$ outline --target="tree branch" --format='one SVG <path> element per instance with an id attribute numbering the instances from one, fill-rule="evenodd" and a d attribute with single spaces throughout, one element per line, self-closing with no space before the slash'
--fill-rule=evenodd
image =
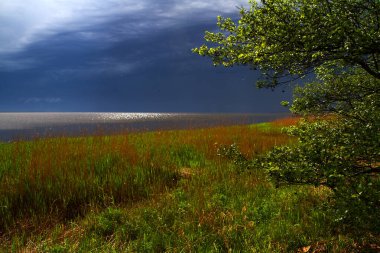
<path id="1" fill-rule="evenodd" d="M 374 168 L 370 168 L 370 169 L 358 172 L 351 175 L 349 176 L 352 177 L 358 176 L 360 175 L 371 174 L 376 173 L 380 173 L 380 167 L 376 167 Z"/>
<path id="2" fill-rule="evenodd" d="M 353 63 L 357 63 L 358 64 L 368 73 L 374 77 L 378 79 L 380 79 L 380 73 L 375 71 L 371 69 L 369 65 L 363 61 L 361 60 L 356 59 L 352 60 Z"/>

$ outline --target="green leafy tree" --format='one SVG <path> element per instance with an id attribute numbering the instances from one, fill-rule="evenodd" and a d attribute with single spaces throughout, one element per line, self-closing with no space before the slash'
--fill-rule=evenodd
<path id="1" fill-rule="evenodd" d="M 264 0 L 259 3 L 250 0 L 251 9 L 247 10 L 242 8 L 240 12 L 241 16 L 240 20 L 236 23 L 230 18 L 218 17 L 218 25 L 221 31 L 217 33 L 206 32 L 205 40 L 217 45 L 212 47 L 204 45 L 193 50 L 203 56 L 209 56 L 216 65 L 232 66 L 237 64 L 250 66 L 262 70 L 270 82 L 262 83 L 265 87 L 273 87 L 278 85 L 281 78 L 285 78 L 293 76 L 303 76 L 321 66 L 342 66 L 346 67 L 359 66 L 375 77 L 380 78 L 379 64 L 380 42 L 380 4 L 378 0 Z"/>
<path id="2" fill-rule="evenodd" d="M 380 64 L 380 1 L 376 0 L 264 0 L 260 2 L 250 1 L 250 9 L 241 8 L 239 21 L 235 22 L 230 18 L 218 17 L 218 25 L 221 31 L 216 33 L 206 32 L 205 38 L 208 44 L 192 50 L 200 55 L 210 57 L 215 65 L 231 66 L 236 65 L 246 65 L 262 71 L 264 79 L 257 83 L 259 87 L 274 88 L 285 83 L 293 82 L 314 72 L 315 80 L 304 86 L 300 86 L 295 89 L 291 112 L 305 116 L 313 115 L 313 120 L 304 120 L 298 125 L 286 130 L 292 135 L 298 138 L 297 144 L 276 148 L 267 155 L 263 164 L 277 184 L 304 184 L 329 187 L 333 193 L 337 217 L 346 223 L 380 232 L 380 225 L 378 211 L 380 207 Z"/>

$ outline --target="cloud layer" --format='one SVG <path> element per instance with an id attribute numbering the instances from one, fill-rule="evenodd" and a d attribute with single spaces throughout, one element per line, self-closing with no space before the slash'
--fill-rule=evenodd
<path id="1" fill-rule="evenodd" d="M 254 85 L 259 73 L 245 68 L 214 68 L 208 59 L 193 55 L 190 49 L 202 44 L 204 31 L 216 29 L 216 15 L 235 17 L 238 15 L 238 8 L 247 4 L 248 0 L 42 0 L 0 0 L 0 111 L 109 111 L 166 112 L 170 111 L 185 112 L 259 112 L 278 111 L 280 107 L 277 101 L 285 100 L 282 93 L 272 93 L 267 97 L 256 91 Z"/>
<path id="2" fill-rule="evenodd" d="M 97 25 L 124 17 L 137 17 L 138 21 L 130 23 L 118 29 L 123 29 L 131 35 L 156 28 L 157 29 L 175 24 L 182 20 L 187 20 L 191 23 L 191 17 L 197 13 L 205 17 L 212 15 L 215 16 L 214 12 L 226 13 L 235 11 L 238 6 L 246 5 L 246 0 L 171 0 L 165 1 L 143 0 L 136 1 L 132 0 L 59 0 L 55 1 L 51 0 L 6 0 L 0 2 L 0 22 L 2 25 L 0 28 L 0 54 L 18 52 L 33 43 L 60 32 L 77 31 L 77 35 L 84 40 L 92 40 L 100 37 L 108 38 L 111 42 L 113 38 L 105 31 L 93 31 L 89 28 Z"/>

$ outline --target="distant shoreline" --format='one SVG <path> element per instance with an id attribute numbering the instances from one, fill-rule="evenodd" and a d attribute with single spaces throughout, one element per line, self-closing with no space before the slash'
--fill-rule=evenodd
<path id="1" fill-rule="evenodd" d="M 220 126 L 238 125 L 259 123 L 289 117 L 291 113 L 264 113 L 260 114 L 242 113 L 214 113 L 216 114 L 204 113 L 0 113 L 0 141 L 6 142 L 20 140 L 29 140 L 37 138 L 67 136 L 84 136 L 102 134 L 115 134 L 129 132 L 135 132 L 161 130 L 170 130 L 200 128 Z"/>

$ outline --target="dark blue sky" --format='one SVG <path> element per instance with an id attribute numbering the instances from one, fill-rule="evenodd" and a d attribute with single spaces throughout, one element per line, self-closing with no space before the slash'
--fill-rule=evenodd
<path id="1" fill-rule="evenodd" d="M 0 111 L 90 111 L 113 112 L 280 112 L 286 110 L 279 105 L 281 100 L 290 99 L 290 92 L 259 90 L 255 88 L 255 83 L 260 74 L 245 67 L 224 68 L 212 66 L 210 60 L 191 53 L 191 49 L 202 44 L 204 30 L 216 30 L 216 15 L 238 17 L 238 6 L 246 5 L 247 0 L 142 0 L 138 1 L 126 0 L 59 0 L 55 1 L 37 0 L 4 0 L 0 4 Z"/>

